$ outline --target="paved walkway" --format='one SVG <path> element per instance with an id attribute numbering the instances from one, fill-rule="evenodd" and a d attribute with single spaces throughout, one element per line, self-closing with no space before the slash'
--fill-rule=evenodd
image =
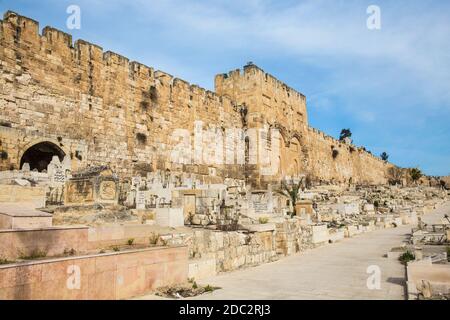
<path id="1" fill-rule="evenodd" d="M 405 268 L 396 259 L 389 259 L 383 256 L 392 248 L 401 245 L 411 230 L 411 226 L 404 226 L 394 229 L 384 229 L 360 235 L 342 242 L 322 247 L 282 259 L 276 262 L 244 270 L 227 273 L 199 282 L 221 287 L 223 289 L 195 298 L 198 299 L 343 299 L 404 299 Z M 381 290 L 369 290 L 366 283 L 369 276 L 366 272 L 369 265 L 378 265 L 381 270 Z M 439 223 L 441 218 L 446 213 L 450 215 L 450 202 L 444 206 L 425 216 L 424 221 L 428 223 Z"/>
<path id="2" fill-rule="evenodd" d="M 276 262 L 267 264 L 252 268 L 223 274 L 198 282 L 204 285 L 209 284 L 223 289 L 194 298 L 207 300 L 220 299 L 230 299 L 234 300 L 245 299 L 259 300 L 264 299 L 375 299 L 398 300 L 405 298 L 405 268 L 395 259 L 389 259 L 383 256 L 393 247 L 399 246 L 406 240 L 406 236 L 411 230 L 411 226 L 403 226 L 398 228 L 380 230 L 360 235 L 350 239 L 346 239 L 339 243 L 328 245 L 299 254 L 284 258 Z M 373 264 L 379 266 L 381 271 L 381 290 L 368 290 L 367 285 L 367 280 L 369 276 L 366 269 Z M 424 217 L 424 221 L 430 223 L 438 223 L 445 213 L 450 214 L 450 202 L 443 207 Z M 140 299 L 152 299 L 152 295 Z"/>

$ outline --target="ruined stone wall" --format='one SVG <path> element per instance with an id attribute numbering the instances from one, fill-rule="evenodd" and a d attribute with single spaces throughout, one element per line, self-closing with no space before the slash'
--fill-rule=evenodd
<path id="1" fill-rule="evenodd" d="M 49 141 L 61 147 L 65 153 L 71 156 L 74 169 L 89 164 L 110 164 L 113 170 L 122 174 L 130 174 L 158 169 L 181 170 L 198 174 L 210 175 L 208 165 L 186 166 L 170 164 L 170 153 L 179 141 L 171 138 L 175 129 L 184 129 L 193 133 L 195 120 L 202 120 L 204 127 L 240 126 L 240 116 L 234 109 L 232 101 L 167 74 L 143 65 L 111 52 L 103 52 L 102 48 L 81 40 L 72 43 L 72 36 L 47 26 L 40 36 L 38 23 L 8 11 L 0 25 L 0 81 L 1 147 L 9 156 L 0 162 L 0 170 L 18 168 L 21 156 L 27 148 L 40 141 Z M 217 176 L 223 174 L 219 166 Z M 235 175 L 239 170 L 231 168 Z"/>
<path id="2" fill-rule="evenodd" d="M 245 234 L 237 232 L 220 232 L 205 230 L 194 231 L 189 243 L 189 255 L 190 259 L 214 259 L 216 263 L 216 268 L 217 272 L 223 272 L 235 270 L 244 267 L 254 266 L 276 260 L 277 258 L 275 247 L 274 237 L 272 232 L 265 232 L 250 234 Z"/>

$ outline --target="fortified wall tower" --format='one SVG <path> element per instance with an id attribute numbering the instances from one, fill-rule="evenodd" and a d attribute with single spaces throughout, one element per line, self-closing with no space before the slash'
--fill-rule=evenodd
<path id="1" fill-rule="evenodd" d="M 279 151 L 274 153 L 279 155 L 279 169 L 276 174 L 269 176 L 262 174 L 260 163 L 263 159 L 258 158 L 258 166 L 247 166 L 247 174 L 250 181 L 256 185 L 263 185 L 286 176 L 295 176 L 301 174 L 309 174 L 313 178 L 317 180 L 345 183 L 356 183 L 375 184 L 386 183 L 386 171 L 390 164 L 381 160 L 365 150 L 338 140 L 316 129 L 309 127 L 306 103 L 306 97 L 258 67 L 250 63 L 241 70 L 235 70 L 225 74 L 218 74 L 215 79 L 215 89 L 217 94 L 225 96 L 233 100 L 246 111 L 246 120 L 245 127 L 250 128 L 262 128 L 266 127 L 279 129 L 280 135 Z M 268 136 L 258 135 L 258 141 L 264 140 Z"/>
<path id="2" fill-rule="evenodd" d="M 282 126 L 285 131 L 296 131 L 308 125 L 306 105 L 306 97 L 302 94 L 291 88 L 274 77 L 253 64 L 248 64 L 241 70 L 235 70 L 225 74 L 217 75 L 215 79 L 215 90 L 217 94 L 227 96 L 238 103 L 247 107 L 248 111 L 248 127 L 257 127 L 266 124 L 277 126 Z"/>
<path id="3" fill-rule="evenodd" d="M 263 159 L 258 159 L 258 165 L 247 168 L 249 178 L 254 184 L 261 185 L 278 180 L 285 176 L 294 176 L 305 173 L 307 169 L 307 153 L 305 137 L 308 126 L 306 103 L 306 97 L 250 62 L 241 70 L 235 70 L 225 74 L 217 75 L 215 79 L 215 89 L 217 94 L 225 96 L 237 102 L 246 112 L 246 127 L 250 129 L 255 128 L 262 128 L 277 129 L 280 134 L 276 151 L 273 141 L 267 141 L 268 148 L 273 152 L 271 159 L 276 162 L 277 172 L 272 175 L 263 175 L 260 164 Z M 258 135 L 258 141 L 266 139 L 275 139 L 270 133 Z"/>

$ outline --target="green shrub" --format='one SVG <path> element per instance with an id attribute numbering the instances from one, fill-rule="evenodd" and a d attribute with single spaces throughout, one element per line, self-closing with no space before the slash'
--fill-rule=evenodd
<path id="1" fill-rule="evenodd" d="M 265 217 L 260 217 L 259 219 L 259 223 L 262 224 L 267 224 L 269 222 L 269 218 Z"/>
<path id="2" fill-rule="evenodd" d="M 119 247 L 115 246 L 111 249 L 116 252 L 120 251 Z"/>
<path id="3" fill-rule="evenodd" d="M 133 245 L 135 239 L 133 238 L 129 238 L 131 239 L 128 239 L 127 243 L 129 246 Z"/>
<path id="4" fill-rule="evenodd" d="M 35 249 L 28 255 L 21 254 L 19 258 L 23 260 L 33 260 L 46 257 L 47 256 L 47 252 L 43 250 Z"/>
<path id="5" fill-rule="evenodd" d="M 159 235 L 157 234 L 151 233 L 153 234 L 149 237 L 149 241 L 150 245 L 156 245 L 158 243 Z"/>
<path id="6" fill-rule="evenodd" d="M 14 263 L 14 261 L 9 261 L 11 260 L 5 259 L 0 257 L 0 265 L 2 265 Z"/>
<path id="7" fill-rule="evenodd" d="M 218 287 L 214 287 L 208 284 L 208 285 L 204 287 L 204 292 L 212 292 L 218 289 L 221 289 Z"/>
<path id="8" fill-rule="evenodd" d="M 64 255 L 69 256 L 74 256 L 76 254 L 76 250 L 72 248 L 73 249 L 67 249 L 67 247 L 64 251 Z"/>
<path id="9" fill-rule="evenodd" d="M 413 261 L 415 260 L 415 256 L 411 251 L 407 250 L 406 252 L 402 254 L 399 258 L 399 260 L 402 264 L 406 265 L 408 262 Z"/>

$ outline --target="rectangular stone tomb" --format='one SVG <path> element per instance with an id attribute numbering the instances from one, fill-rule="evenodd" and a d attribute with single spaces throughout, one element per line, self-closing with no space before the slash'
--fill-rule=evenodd
<path id="1" fill-rule="evenodd" d="M 328 242 L 329 238 L 329 235 L 328 230 L 326 225 L 320 225 L 316 226 L 312 226 L 312 243 L 315 244 L 324 243 Z"/>
<path id="2" fill-rule="evenodd" d="M 0 206 L 0 229 L 23 229 L 46 228 L 52 226 L 52 216 L 51 214 L 28 208 L 20 208 L 9 206 L 4 204 Z"/>

